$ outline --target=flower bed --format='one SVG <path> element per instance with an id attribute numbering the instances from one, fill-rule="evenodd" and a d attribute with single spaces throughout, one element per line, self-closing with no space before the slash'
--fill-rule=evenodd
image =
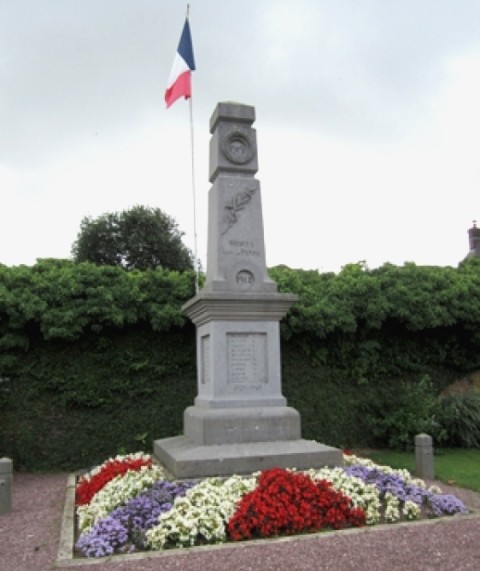
<path id="1" fill-rule="evenodd" d="M 110 459 L 79 479 L 76 490 L 77 555 L 83 557 L 100 557 L 116 554 L 192 546 L 306 533 L 466 513 L 466 507 L 456 497 L 444 494 L 436 487 L 428 488 L 422 480 L 414 479 L 407 470 L 395 470 L 349 454 L 344 455 L 345 467 L 315 469 L 300 471 L 275 468 L 246 476 L 215 477 L 186 481 L 169 481 L 162 467 L 155 464 L 150 456 L 141 453 Z"/>

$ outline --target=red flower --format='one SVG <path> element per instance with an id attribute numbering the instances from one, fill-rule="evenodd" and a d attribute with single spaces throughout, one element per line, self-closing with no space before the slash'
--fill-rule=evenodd
<path id="1" fill-rule="evenodd" d="M 339 529 L 348 526 L 360 526 L 365 524 L 365 513 L 360 508 L 352 508 L 350 499 L 332 488 L 328 482 L 324 481 L 315 482 L 306 475 L 293 473 L 286 470 L 276 468 L 262 472 L 256 489 L 244 496 L 240 501 L 234 514 L 227 524 L 227 531 L 232 540 L 240 540 L 255 537 L 266 537 L 316 531 L 325 528 Z"/>
<path id="2" fill-rule="evenodd" d="M 90 478 L 80 478 L 76 488 L 76 505 L 81 505 L 88 504 L 96 493 L 102 489 L 105 485 L 119 475 L 122 475 L 131 470 L 139 471 L 143 466 L 152 466 L 152 459 L 126 459 L 120 460 L 112 460 L 105 463 L 102 467 L 99 472 L 94 475 Z"/>

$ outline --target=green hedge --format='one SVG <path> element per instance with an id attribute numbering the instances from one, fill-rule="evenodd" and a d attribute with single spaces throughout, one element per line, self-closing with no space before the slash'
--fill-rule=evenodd
<path id="1" fill-rule="evenodd" d="M 121 328 L 141 322 L 149 324 L 154 331 L 165 331 L 174 326 L 182 326 L 186 320 L 180 309 L 183 302 L 194 294 L 194 272 L 180 273 L 161 269 L 143 272 L 137 271 L 126 272 L 120 268 L 108 266 L 96 266 L 87 262 L 78 264 L 65 260 L 49 260 L 40 260 L 34 267 L 21 266 L 12 268 L 0 265 L 0 350 L 18 349 L 28 349 L 31 340 L 40 337 L 46 341 L 55 339 L 76 340 L 90 331 L 99 334 L 107 327 Z"/>
<path id="2" fill-rule="evenodd" d="M 155 332 L 146 328 L 139 327 L 123 331 L 107 331 L 101 336 L 90 333 L 75 341 L 56 341 L 33 343 L 16 368 L 16 373 L 4 379 L 0 386 L 0 412 L 2 419 L 0 434 L 0 449 L 15 460 L 16 470 L 75 469 L 102 461 L 106 456 L 151 446 L 153 438 L 167 437 L 182 432 L 182 411 L 192 403 L 196 389 L 194 334 L 193 326 L 187 326 L 183 329 L 175 328 L 167 332 Z"/>
<path id="3" fill-rule="evenodd" d="M 116 452 L 150 448 L 153 439 L 181 433 L 183 408 L 192 404 L 196 393 L 195 328 L 182 313 L 180 306 L 194 294 L 194 274 L 160 270 L 140 272 L 59 260 L 43 260 L 32 267 L 0 267 L 0 454 L 12 457 L 18 470 L 74 469 L 93 464 Z M 290 405 L 301 411 L 304 436 L 337 446 L 405 444 L 421 426 L 435 431 L 433 407 L 441 390 L 454 379 L 480 367 L 480 262 L 474 258 L 455 268 L 386 265 L 374 271 L 358 265 L 349 265 L 336 275 L 279 267 L 269 270 L 282 291 L 295 292 L 301 297 L 282 322 L 283 391 Z"/>
<path id="4" fill-rule="evenodd" d="M 304 341 L 304 349 L 317 364 L 337 369 L 361 384 L 378 377 L 401 375 L 406 372 L 417 373 L 439 366 L 460 371 L 473 370 L 480 367 L 480 259 L 473 258 L 456 267 L 419 267 L 412 263 L 399 267 L 387 264 L 376 270 L 367 270 L 360 264 L 347 265 L 339 274 L 290 269 L 283 267 L 273 268 L 270 273 L 281 291 L 298 293 L 300 300 L 293 307 L 282 324 L 284 338 L 301 337 Z"/>

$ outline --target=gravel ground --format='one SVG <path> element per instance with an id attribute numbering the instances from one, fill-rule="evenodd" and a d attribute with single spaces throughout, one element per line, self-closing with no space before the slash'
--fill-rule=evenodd
<path id="1" fill-rule="evenodd" d="M 321 571 L 326 570 L 345 571 L 468 571 L 480 571 L 480 494 L 439 484 L 444 492 L 454 493 L 473 511 L 470 515 L 410 524 L 397 524 L 292 538 L 195 549 L 148 556 L 133 556 L 98 562 L 94 560 L 73 561 L 63 568 L 72 571 L 168 571 L 181 569 L 185 571 L 258 571 Z M 47 571 L 56 567 L 67 478 L 67 474 L 14 474 L 12 513 L 0 515 L 0 571 Z"/>

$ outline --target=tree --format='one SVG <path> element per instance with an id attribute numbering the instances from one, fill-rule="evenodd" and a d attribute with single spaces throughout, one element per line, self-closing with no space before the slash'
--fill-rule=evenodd
<path id="1" fill-rule="evenodd" d="M 77 238 L 72 247 L 72 254 L 75 262 L 89 261 L 98 265 L 107 265 L 118 266 L 128 270 L 137 269 L 141 270 L 161 268 L 183 271 L 193 269 L 193 255 L 182 242 L 183 235 L 174 219 L 157 208 L 151 208 L 137 205 L 130 209 L 120 212 L 104 214 L 94 219 L 88 216 L 83 218 Z"/>

